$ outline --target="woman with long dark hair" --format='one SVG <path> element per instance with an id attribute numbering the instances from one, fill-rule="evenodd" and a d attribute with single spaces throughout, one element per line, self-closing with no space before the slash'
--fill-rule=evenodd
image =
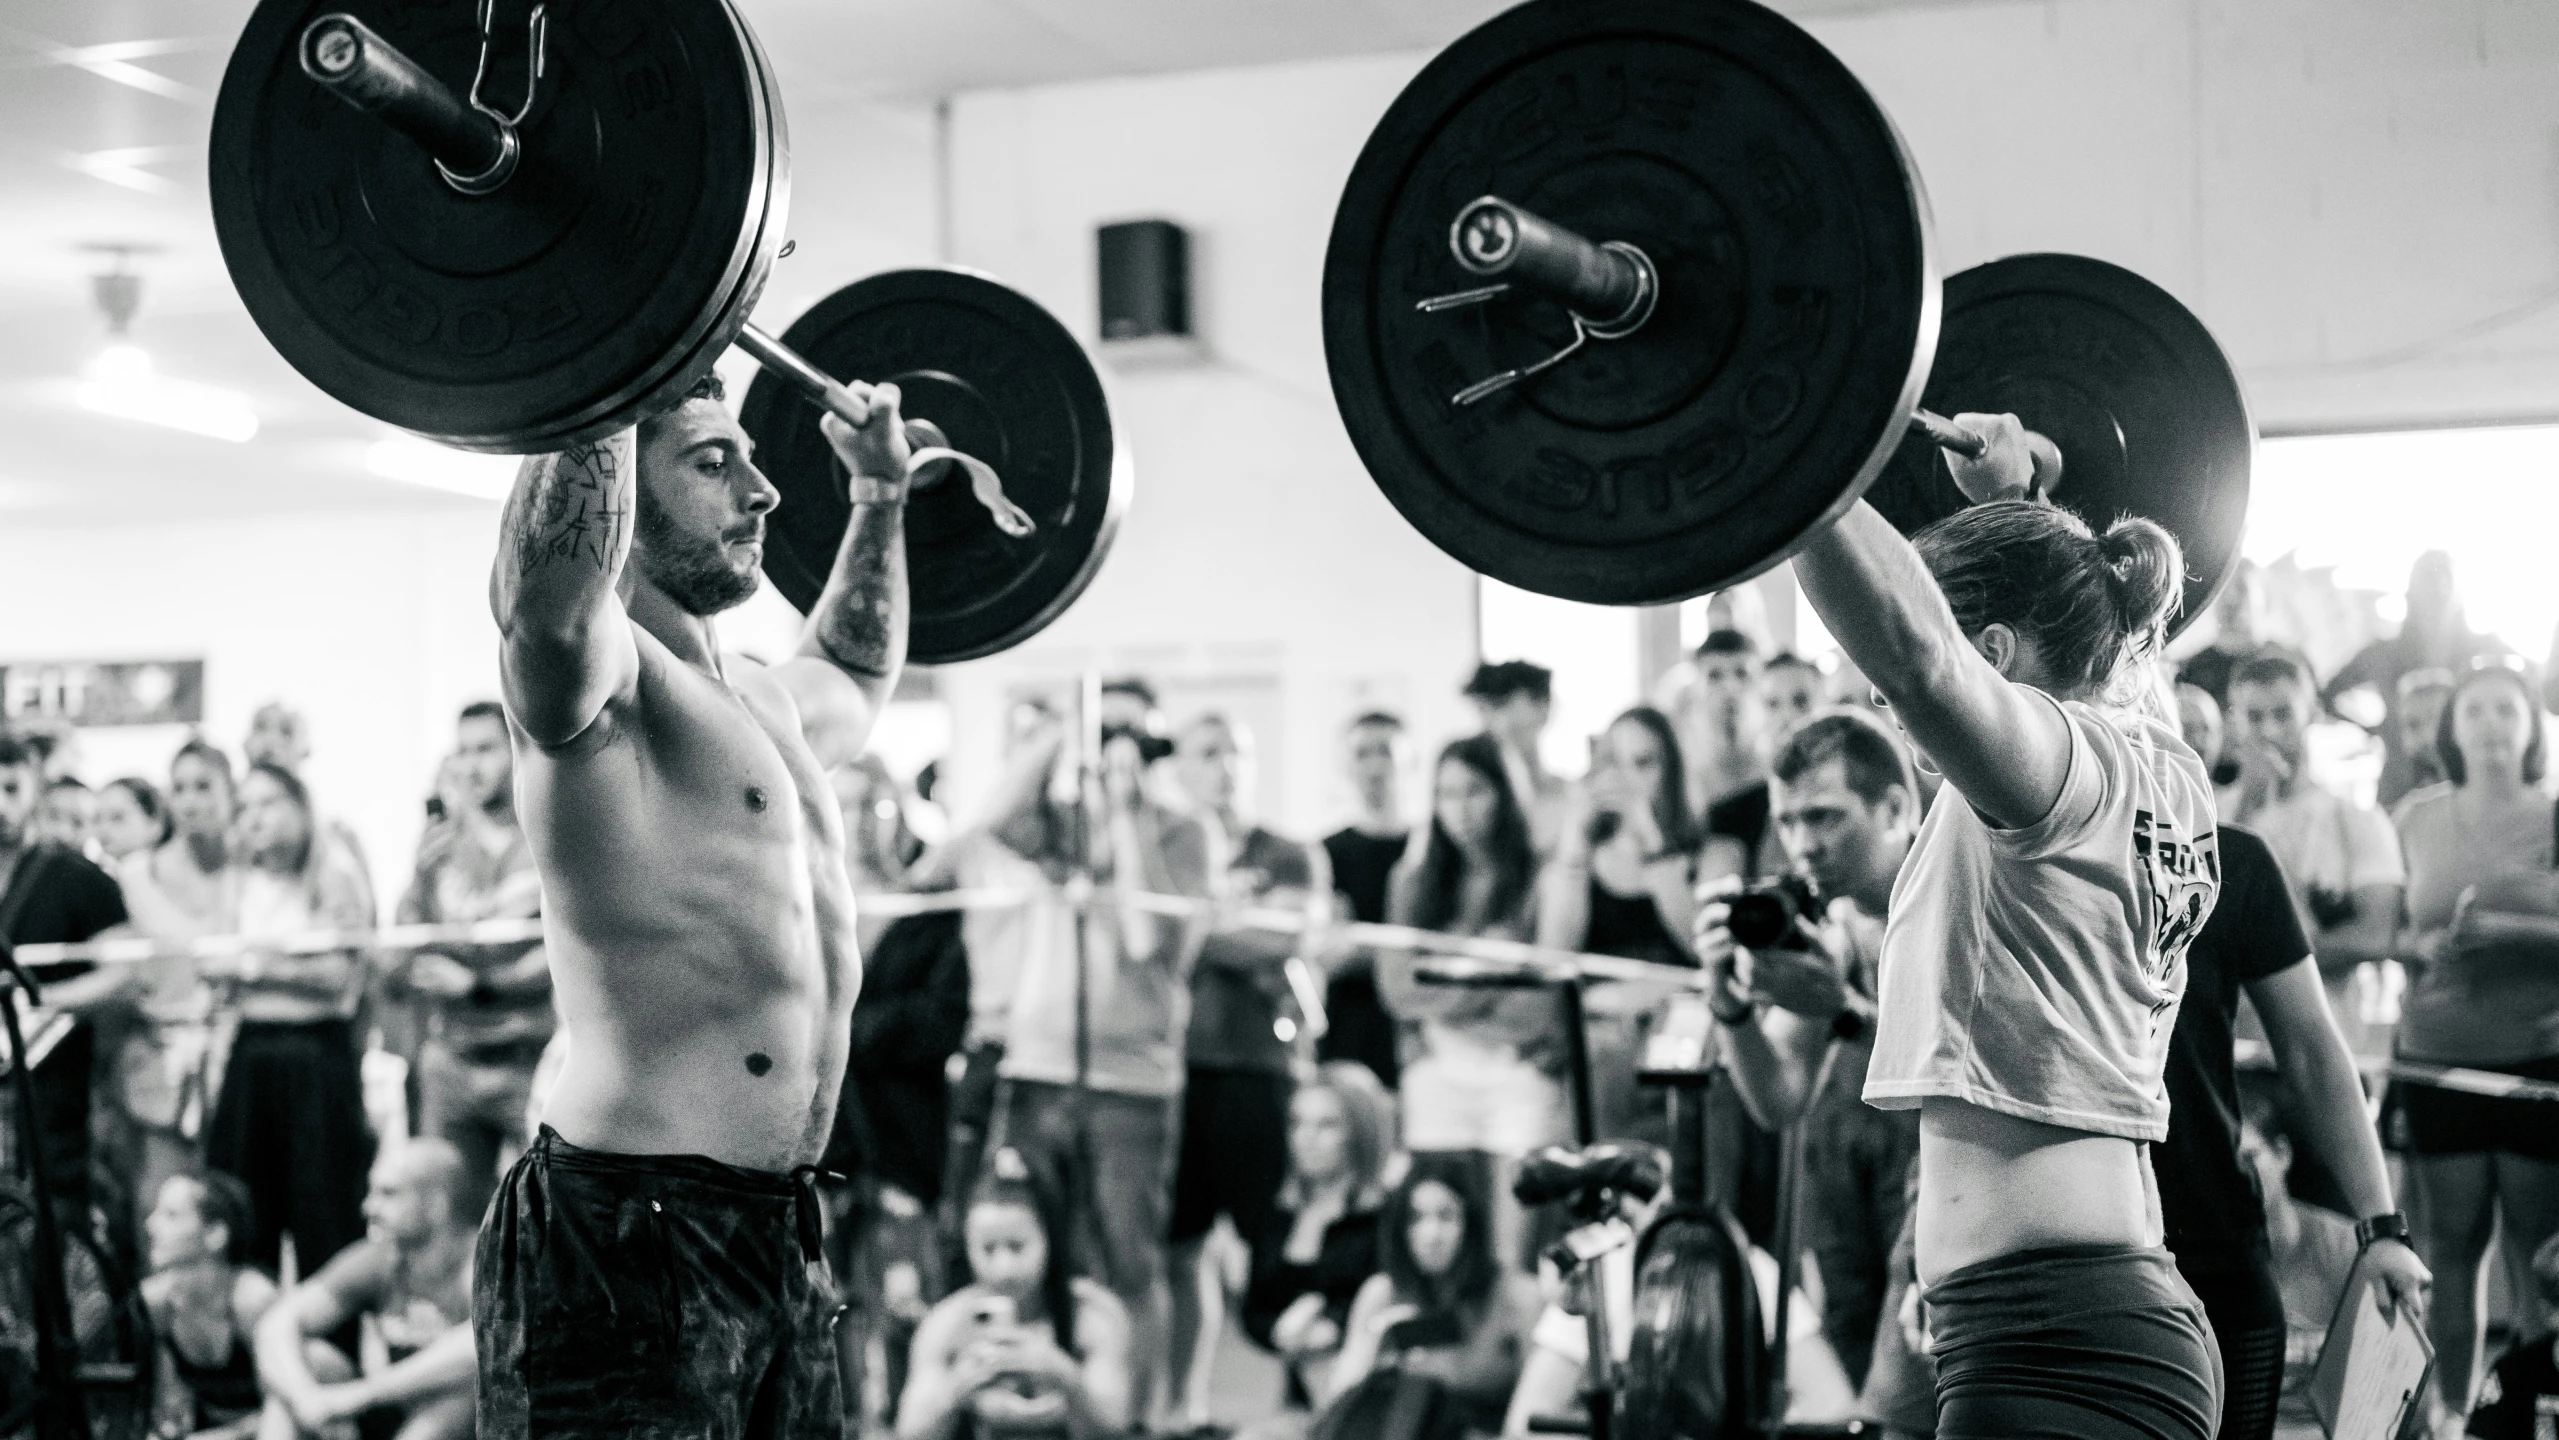
<path id="1" fill-rule="evenodd" d="M 1565 1055 L 1562 1005 L 1554 990 L 1461 988 L 1418 983 L 1416 954 L 1387 952 L 1379 958 L 1379 985 L 1392 1013 L 1418 1036 L 1417 1052 L 1404 1065 L 1401 1088 L 1405 1145 L 1416 1152 L 1472 1152 L 1493 1178 L 1500 1253 L 1523 1259 L 1526 1220 L 1509 1196 L 1508 1178 L 1518 1158 L 1570 1135 L 1563 1072 Z M 1431 826 L 1418 854 L 1407 854 L 1390 883 L 1389 918 L 1394 923 L 1453 935 L 1527 941 L 1535 935 L 1535 862 L 1526 818 L 1510 786 L 1498 742 L 1481 734 L 1448 744 L 1435 767 Z"/>
<path id="2" fill-rule="evenodd" d="M 201 963 L 202 976 L 225 988 L 241 1019 L 204 1145 L 207 1164 L 240 1177 L 252 1192 L 256 1224 L 249 1254 L 262 1267 L 277 1269 L 283 1234 L 293 1234 L 298 1272 L 308 1276 L 365 1231 L 361 1212 L 374 1146 L 362 1094 L 358 1043 L 350 1025 L 360 973 L 352 948 L 301 955 L 252 949 L 236 958 Z M 290 771 L 263 762 L 250 766 L 239 785 L 233 910 L 244 938 L 315 930 L 370 930 L 376 922 L 368 885 L 319 825 L 305 787 Z"/>
<path id="3" fill-rule="evenodd" d="M 964 1437 L 1057 1437 L 1068 1440 L 1123 1433 L 1130 1404 L 1129 1318 L 1119 1300 L 1103 1285 L 1073 1276 L 1062 1185 L 1034 1171 L 1022 1153 L 1007 1147 L 994 1152 L 964 1212 L 965 1239 L 973 1280 L 935 1305 L 916 1330 L 895 1427 L 900 1440 L 960 1440 Z"/>
<path id="4" fill-rule="evenodd" d="M 2406 905 L 2415 970 L 2395 1039 L 2401 1058 L 2559 1082 L 2559 878 L 2553 871 L 2554 805 L 2542 786 L 2548 759 L 2544 722 L 2529 679 L 2509 663 L 2485 659 L 2460 677 L 2438 726 L 2436 744 L 2448 783 L 2408 795 L 2395 811 L 2409 874 Z M 2480 1282 L 2493 1228 L 2501 1234 L 2510 1275 L 2525 1275 L 2534 1250 L 2559 1228 L 2559 1118 L 2547 1102 L 2494 1098 L 2401 1083 L 2390 1097 L 2420 1203 L 2419 1248 L 2440 1286 L 2429 1315 L 2440 1395 L 2455 1413 L 2466 1413 L 2478 1379 L 2486 1287 Z"/>
<path id="5" fill-rule="evenodd" d="M 1341 1351 L 1327 1379 L 1328 1403 L 1339 1404 L 1383 1365 L 1435 1382 L 1470 1430 L 1497 1431 L 1524 1361 L 1527 1340 L 1541 1307 L 1535 1282 L 1498 1259 L 1489 1234 L 1489 1209 L 1472 1168 L 1451 1157 L 1417 1156 L 1380 1215 L 1380 1271 L 1362 1286 L 1349 1311 Z"/>
<path id="6" fill-rule="evenodd" d="M 2145 519 L 2115 518 L 2102 530 L 2039 497 L 2040 463 L 2014 415 L 1959 415 L 1954 421 L 1986 442 L 1979 458 L 1946 457 L 1968 507 L 1906 539 L 1863 500 L 1794 555 L 1803 593 L 1946 787 L 1928 813 L 1895 890 L 1881 964 L 1878 1028 L 1863 1095 L 1870 1104 L 1921 1111 L 1916 1259 L 1936 1348 L 1940 1440 L 2027 1434 L 2209 1440 L 2222 1400 L 2214 1344 L 2204 1312 L 2168 1254 L 2143 1149 L 2168 1133 L 2164 1065 L 2188 947 L 2217 898 L 2211 784 L 2152 685 L 2152 662 L 2181 596 L 2185 564 L 2174 537 Z"/>
<path id="7" fill-rule="evenodd" d="M 1683 756 L 1670 719 L 1657 709 L 1640 705 L 1619 715 L 1604 733 L 1591 768 L 1540 883 L 1537 938 L 1542 945 L 1673 965 L 1695 966 L 1689 938 L 1698 907 L 1694 889 L 1703 830 L 1689 808 Z M 1583 997 L 1597 1138 L 1666 1141 L 1667 1127 L 1658 1097 L 1645 1095 L 1634 1080 L 1654 1019 L 1669 995 L 1659 987 L 1609 981 L 1585 986 Z"/>

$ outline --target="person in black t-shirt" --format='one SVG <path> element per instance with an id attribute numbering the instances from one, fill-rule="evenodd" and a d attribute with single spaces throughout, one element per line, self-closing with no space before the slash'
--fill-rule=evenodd
<path id="1" fill-rule="evenodd" d="M 33 839 L 33 822 L 45 788 L 36 753 L 19 739 L 0 734 L 0 887 L 0 930 L 11 944 L 74 943 L 112 936 L 128 919 L 118 883 L 75 849 Z M 89 1207 L 89 1116 L 94 1037 L 89 1024 L 81 1020 L 35 1065 L 34 1082 L 38 1132 L 60 1223 L 69 1228 L 86 1226 Z M 27 966 L 49 1010 L 78 1017 L 122 998 L 139 973 L 132 965 L 101 969 L 85 961 Z"/>
<path id="2" fill-rule="evenodd" d="M 1353 718 L 1345 734 L 1346 769 L 1359 807 L 1354 822 L 1323 838 L 1336 890 L 1345 898 L 1350 919 L 1361 922 L 1384 922 L 1389 875 L 1406 850 L 1411 832 L 1401 816 L 1400 793 L 1408 752 L 1404 723 L 1391 713 L 1372 711 Z M 1356 950 L 1331 974 L 1326 992 L 1327 1028 L 1315 1047 L 1320 1061 L 1348 1060 L 1366 1065 L 1391 1091 L 1400 1080 L 1395 1022 L 1379 998 L 1371 955 Z"/>
<path id="3" fill-rule="evenodd" d="M 2543 1331 L 2518 1344 L 2496 1362 L 2477 1405 L 2468 1418 L 2467 1433 L 2483 1440 L 2543 1440 L 2559 1431 L 2559 1331 Z M 2554 1236 L 2536 1251 L 2531 1265 L 2544 1310 L 2559 1309 L 2559 1236 Z"/>
<path id="4" fill-rule="evenodd" d="M 2263 1200 L 2239 1150 L 2241 1116 L 2234 1062 L 2233 1026 L 2243 988 L 2264 1025 L 2277 1067 L 2303 1121 L 2303 1138 L 2339 1178 L 2359 1214 L 2404 1233 L 2354 1063 L 2327 1009 L 2324 989 L 2283 873 L 2261 838 L 2226 824 L 2218 829 L 2222 887 L 2211 916 L 2188 950 L 2186 986 L 2164 1070 L 2171 1115 L 2168 1137 L 2152 1152 L 2167 1245 L 2210 1318 L 2225 1373 L 2221 1436 L 2229 1440 L 2262 1440 L 2272 1432 L 2285 1362 L 2286 1324 L 2265 1230 Z M 2431 1276 L 2402 1238 L 2367 1239 L 2393 1299 L 2421 1312 Z"/>

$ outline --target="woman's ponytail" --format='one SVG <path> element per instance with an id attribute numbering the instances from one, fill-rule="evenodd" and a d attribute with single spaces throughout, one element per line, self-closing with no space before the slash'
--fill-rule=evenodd
<path id="1" fill-rule="evenodd" d="M 2108 588 L 2121 621 L 2128 657 L 2144 656 L 2156 646 L 2181 608 L 2184 588 L 2184 562 L 2178 541 L 2166 529 L 2151 520 L 2122 515 L 2111 524 L 2098 544 L 2108 577 Z"/>

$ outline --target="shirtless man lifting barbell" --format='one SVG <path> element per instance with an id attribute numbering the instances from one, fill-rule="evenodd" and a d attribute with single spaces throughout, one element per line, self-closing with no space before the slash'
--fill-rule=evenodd
<path id="1" fill-rule="evenodd" d="M 811 1167 L 830 1132 L 860 973 L 842 819 L 825 771 L 857 758 L 906 658 L 908 607 L 902 529 L 909 455 L 894 385 L 850 392 L 821 423 L 852 480 L 853 515 L 796 655 L 768 669 L 719 653 L 711 620 L 757 587 L 766 518 L 779 500 L 713 378 L 631 432 L 525 462 L 507 506 L 492 584 L 522 819 L 543 880 L 557 1004 L 576 1041 L 538 1138 L 505 1180 L 480 1236 L 474 1298 L 482 1436 L 839 1436 L 844 1427 Z"/>

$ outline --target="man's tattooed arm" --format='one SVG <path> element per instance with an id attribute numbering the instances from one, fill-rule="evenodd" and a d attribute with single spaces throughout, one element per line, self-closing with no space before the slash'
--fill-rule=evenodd
<path id="1" fill-rule="evenodd" d="M 614 662 L 633 651 L 615 590 L 630 547 L 635 510 L 636 462 L 634 434 L 627 431 L 559 453 L 526 457 L 506 507 L 491 587 L 492 608 L 504 641 L 505 679 L 520 724 L 547 744 L 581 731 L 633 666 Z"/>
<path id="2" fill-rule="evenodd" d="M 812 608 L 797 657 L 775 671 L 797 699 L 804 734 L 823 765 L 849 763 L 864 751 L 873 722 L 895 689 L 907 653 L 909 610 L 902 499 L 872 498 L 856 503 L 825 590 Z"/>
<path id="3" fill-rule="evenodd" d="M 903 500 L 856 503 L 825 590 L 810 616 L 808 637 L 823 657 L 861 680 L 894 681 L 905 660 L 908 640 L 909 602 L 903 528 L 905 506 Z"/>

